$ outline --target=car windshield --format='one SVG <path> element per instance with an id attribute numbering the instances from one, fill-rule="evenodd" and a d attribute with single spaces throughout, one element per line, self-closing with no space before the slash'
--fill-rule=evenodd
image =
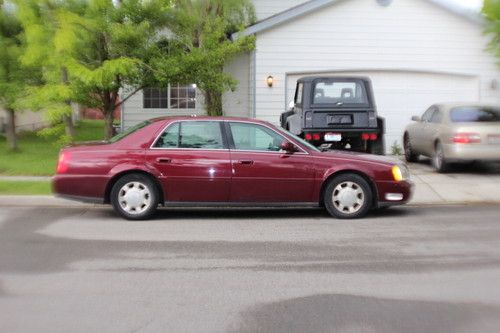
<path id="1" fill-rule="evenodd" d="M 452 123 L 453 122 L 500 122 L 500 108 L 492 107 L 458 107 L 452 109 L 450 115 Z"/>
<path id="2" fill-rule="evenodd" d="M 321 81 L 314 84 L 313 104 L 367 104 L 367 99 L 365 91 L 361 82 L 355 81 Z"/>
<path id="3" fill-rule="evenodd" d="M 116 142 L 135 132 L 140 129 L 152 123 L 150 122 L 152 121 L 147 120 L 135 125 L 120 133 L 110 139 L 109 142 L 112 143 Z"/>
<path id="4" fill-rule="evenodd" d="M 279 131 L 283 132 L 290 136 L 300 143 L 308 148 L 317 152 L 321 152 L 322 151 L 308 142 L 284 129 L 280 127 L 276 127 Z"/>

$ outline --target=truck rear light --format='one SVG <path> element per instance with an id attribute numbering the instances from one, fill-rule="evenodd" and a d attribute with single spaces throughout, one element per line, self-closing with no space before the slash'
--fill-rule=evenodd
<path id="1" fill-rule="evenodd" d="M 59 156 L 56 172 L 58 174 L 66 173 L 68 169 L 68 163 L 70 156 L 71 155 L 67 152 L 61 152 Z"/>
<path id="2" fill-rule="evenodd" d="M 313 140 L 317 141 L 321 140 L 321 134 L 319 133 L 314 133 L 313 136 Z"/>
<path id="3" fill-rule="evenodd" d="M 370 134 L 367 133 L 363 133 L 361 136 L 362 140 L 365 141 L 369 140 L 370 138 Z"/>
<path id="4" fill-rule="evenodd" d="M 479 143 L 481 142 L 481 138 L 480 134 L 476 133 L 456 133 L 453 137 L 452 139 L 453 143 L 464 144 L 475 143 Z"/>
<path id="5" fill-rule="evenodd" d="M 312 134 L 308 133 L 306 133 L 304 137 L 306 139 L 304 140 L 311 141 L 313 138 Z"/>
<path id="6" fill-rule="evenodd" d="M 371 135 L 370 133 L 370 140 L 372 141 L 376 141 L 378 139 L 378 135 L 376 133 L 372 133 Z"/>

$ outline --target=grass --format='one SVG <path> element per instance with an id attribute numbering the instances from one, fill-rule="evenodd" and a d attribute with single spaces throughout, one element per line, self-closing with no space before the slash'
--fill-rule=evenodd
<path id="1" fill-rule="evenodd" d="M 52 193 L 51 186 L 49 181 L 20 181 L 0 180 L 0 195 L 18 194 L 19 195 L 48 195 Z"/>
<path id="2" fill-rule="evenodd" d="M 18 139 L 19 151 L 12 152 L 8 148 L 6 139 L 0 135 L 0 175 L 19 175 L 42 176 L 48 176 L 54 174 L 60 147 L 57 143 L 57 138 L 45 139 L 33 132 L 26 132 L 19 134 Z M 102 120 L 84 120 L 78 123 L 76 130 L 77 132 L 75 139 L 76 142 L 97 140 L 103 139 L 104 128 L 104 124 Z"/>

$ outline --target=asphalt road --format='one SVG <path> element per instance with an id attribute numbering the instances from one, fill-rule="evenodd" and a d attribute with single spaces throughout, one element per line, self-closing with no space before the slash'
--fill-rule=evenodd
<path id="1" fill-rule="evenodd" d="M 0 208 L 0 332 L 384 332 L 500 332 L 500 206 L 450 206 L 445 207 L 400 207 L 373 214 L 364 220 L 350 221 L 333 220 L 319 210 L 162 211 L 156 220 L 144 222 L 130 222 L 116 218 L 109 209 L 57 208 Z"/>

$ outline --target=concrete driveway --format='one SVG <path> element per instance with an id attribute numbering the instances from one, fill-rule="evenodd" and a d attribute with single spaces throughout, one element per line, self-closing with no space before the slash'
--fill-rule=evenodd
<path id="1" fill-rule="evenodd" d="M 416 185 L 416 191 L 411 203 L 416 204 L 435 204 L 458 203 L 500 203 L 500 164 L 478 164 L 456 165 L 447 174 L 439 174 L 432 168 L 430 159 L 421 159 L 420 163 L 412 163 L 408 164 L 411 170 L 412 178 Z"/>

